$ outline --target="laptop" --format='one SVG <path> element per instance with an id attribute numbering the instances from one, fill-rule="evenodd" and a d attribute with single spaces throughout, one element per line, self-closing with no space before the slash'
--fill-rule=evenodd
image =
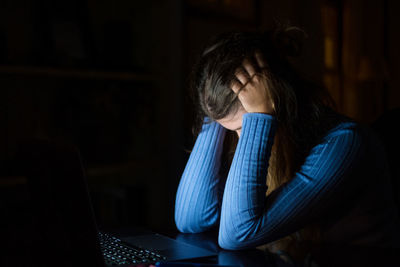
<path id="1" fill-rule="evenodd" d="M 29 253 L 32 266 L 37 262 L 37 266 L 92 266 L 105 266 L 147 264 L 151 263 L 184 260 L 215 256 L 218 252 L 184 243 L 160 234 L 135 228 L 127 235 L 120 235 L 99 231 L 93 212 L 85 174 L 78 150 L 73 145 L 56 143 L 45 141 L 37 141 L 24 146 L 18 159 L 28 180 L 30 195 L 30 203 L 34 216 L 31 236 L 33 245 Z"/>

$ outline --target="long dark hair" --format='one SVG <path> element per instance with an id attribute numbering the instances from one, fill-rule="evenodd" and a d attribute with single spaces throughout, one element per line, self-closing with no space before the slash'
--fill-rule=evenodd
<path id="1" fill-rule="evenodd" d="M 241 66 L 245 58 L 253 60 L 255 51 L 260 51 L 267 64 L 266 76 L 271 97 L 275 106 L 275 116 L 279 124 L 278 135 L 280 139 L 275 150 L 278 158 L 275 165 L 279 165 L 283 161 L 292 163 L 290 173 L 282 173 L 282 168 L 277 167 L 277 171 L 281 173 L 278 179 L 282 180 L 283 176 L 289 175 L 301 164 L 309 150 L 335 123 L 335 117 L 332 111 L 333 102 L 323 87 L 317 85 L 304 78 L 292 65 L 288 59 L 298 54 L 301 46 L 296 40 L 292 33 L 301 30 L 293 28 L 278 28 L 265 32 L 232 32 L 219 35 L 203 52 L 193 70 L 191 82 L 191 86 L 197 107 L 196 130 L 199 130 L 205 115 L 214 120 L 218 120 L 236 111 L 240 104 L 239 100 L 230 87 L 236 69 Z"/>
<path id="2" fill-rule="evenodd" d="M 333 110 L 333 102 L 322 86 L 317 85 L 304 78 L 290 63 L 289 58 L 295 56 L 299 53 L 301 46 L 293 33 L 301 31 L 296 28 L 278 28 L 265 32 L 231 32 L 220 35 L 206 48 L 200 57 L 192 73 L 191 86 L 197 109 L 196 129 L 199 130 L 205 116 L 215 120 L 221 119 L 236 111 L 240 104 L 239 100 L 230 87 L 232 81 L 235 77 L 235 70 L 242 65 L 243 60 L 247 58 L 254 62 L 254 55 L 257 50 L 262 53 L 268 68 L 262 73 L 266 76 L 270 95 L 275 106 L 275 116 L 278 122 L 278 127 L 271 155 L 267 183 L 270 192 L 293 177 L 296 170 L 300 167 L 310 150 L 322 137 L 330 129 L 338 122 L 339 118 Z"/>

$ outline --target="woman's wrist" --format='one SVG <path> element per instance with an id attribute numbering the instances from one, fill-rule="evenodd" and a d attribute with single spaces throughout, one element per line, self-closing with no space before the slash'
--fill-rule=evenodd
<path id="1" fill-rule="evenodd" d="M 270 114 L 262 112 L 249 112 L 243 115 L 243 119 L 245 119 L 251 117 L 255 117 L 262 118 L 271 119 L 275 120 L 275 116 L 272 114 Z"/>

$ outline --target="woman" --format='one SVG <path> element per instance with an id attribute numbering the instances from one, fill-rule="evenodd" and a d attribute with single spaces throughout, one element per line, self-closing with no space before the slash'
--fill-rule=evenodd
<path id="1" fill-rule="evenodd" d="M 219 244 L 222 248 L 235 250 L 249 248 L 266 244 L 281 244 L 305 242 L 309 244 L 344 244 L 378 246 L 393 246 L 398 236 L 397 214 L 394 207 L 384 155 L 379 143 L 367 129 L 333 111 L 328 96 L 318 87 L 302 78 L 292 67 L 287 58 L 296 54 L 298 47 L 289 36 L 290 28 L 263 33 L 231 33 L 220 36 L 203 53 L 194 71 L 193 86 L 196 92 L 202 126 L 180 182 L 176 198 L 175 217 L 176 225 L 181 232 L 196 233 L 219 227 Z M 236 133 L 237 145 L 232 140 L 231 132 Z M 275 240 L 287 240 L 280 243 Z"/>

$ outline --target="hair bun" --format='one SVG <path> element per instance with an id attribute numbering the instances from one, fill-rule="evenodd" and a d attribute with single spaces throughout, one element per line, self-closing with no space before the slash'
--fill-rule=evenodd
<path id="1" fill-rule="evenodd" d="M 274 35 L 274 41 L 279 50 L 286 56 L 291 57 L 297 57 L 301 54 L 303 46 L 304 41 L 307 37 L 305 31 L 297 27 L 287 27 L 280 29 L 276 30 L 273 35 Z"/>

